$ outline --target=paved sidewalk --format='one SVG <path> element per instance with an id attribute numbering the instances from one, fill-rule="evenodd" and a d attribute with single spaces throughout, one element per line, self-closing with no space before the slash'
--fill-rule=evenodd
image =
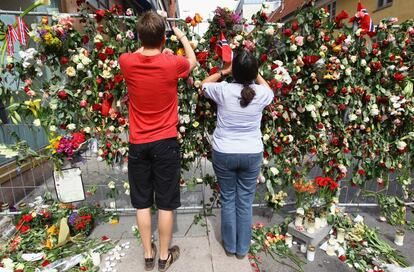
<path id="1" fill-rule="evenodd" d="M 191 225 L 195 214 L 186 214 L 180 213 L 176 215 L 174 225 L 174 236 L 172 244 L 180 246 L 181 252 L 180 259 L 168 270 L 172 272 L 228 272 L 232 271 L 243 272 L 252 272 L 251 267 L 247 258 L 240 260 L 234 257 L 227 257 L 221 245 L 220 232 L 220 218 L 216 217 L 208 217 L 206 226 L 196 225 Z M 124 216 L 120 218 L 120 223 L 116 225 L 102 224 L 96 227 L 92 236 L 100 237 L 105 235 L 114 240 L 120 239 L 119 245 L 130 241 L 130 248 L 123 250 L 126 254 L 116 266 L 112 268 L 122 272 L 137 271 L 144 271 L 143 254 L 142 246 L 138 246 L 137 242 L 132 233 L 131 226 L 135 225 L 135 216 Z M 105 260 L 106 256 L 102 256 L 101 268 L 105 268 Z M 154 238 L 158 242 L 158 233 L 154 229 Z M 153 228 L 157 225 L 154 221 Z M 154 220 L 157 217 L 153 216 Z"/>

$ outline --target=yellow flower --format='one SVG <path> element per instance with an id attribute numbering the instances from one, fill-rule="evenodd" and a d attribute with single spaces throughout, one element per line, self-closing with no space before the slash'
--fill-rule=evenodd
<path id="1" fill-rule="evenodd" d="M 53 37 L 51 33 L 48 33 L 44 35 L 44 38 L 46 43 L 50 43 L 53 38 Z"/>
<path id="2" fill-rule="evenodd" d="M 47 229 L 47 233 L 50 235 L 56 235 L 58 234 L 58 230 L 56 226 L 54 225 L 53 225 Z"/>
<path id="3" fill-rule="evenodd" d="M 342 46 L 341 45 L 337 45 L 333 47 L 333 51 L 336 53 L 341 52 L 342 48 Z"/>
<path id="4" fill-rule="evenodd" d="M 74 68 L 70 66 L 68 68 L 67 66 L 66 73 L 69 77 L 74 77 L 76 75 L 76 71 L 75 68 Z"/>
<path id="5" fill-rule="evenodd" d="M 185 56 L 185 52 L 184 48 L 181 48 L 177 50 L 176 54 L 180 56 Z"/>
<path id="6" fill-rule="evenodd" d="M 52 249 L 53 247 L 53 243 L 51 239 L 48 239 L 46 242 L 45 247 L 49 249 Z"/>
<path id="7" fill-rule="evenodd" d="M 117 224 L 119 223 L 119 220 L 116 218 L 115 218 L 111 220 L 110 224 L 114 224 L 112 225 Z"/>
<path id="8" fill-rule="evenodd" d="M 195 121 L 193 124 L 193 127 L 196 128 L 199 126 L 199 122 Z"/>

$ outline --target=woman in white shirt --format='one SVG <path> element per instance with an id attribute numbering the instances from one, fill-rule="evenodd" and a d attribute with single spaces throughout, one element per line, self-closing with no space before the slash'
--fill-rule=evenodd
<path id="1" fill-rule="evenodd" d="M 252 208 L 256 187 L 256 181 L 259 174 L 262 162 L 263 146 L 260 127 L 263 109 L 273 101 L 274 95 L 268 84 L 258 73 L 258 62 L 251 53 L 242 49 L 235 57 L 232 64 L 217 73 L 210 76 L 203 81 L 203 94 L 217 103 L 217 125 L 213 135 L 213 167 L 219 183 L 221 194 L 221 233 L 224 248 L 228 256 L 236 254 L 237 258 L 244 258 L 249 250 L 251 238 Z M 234 79 L 233 83 L 222 82 L 216 83 L 220 78 L 231 74 Z"/>

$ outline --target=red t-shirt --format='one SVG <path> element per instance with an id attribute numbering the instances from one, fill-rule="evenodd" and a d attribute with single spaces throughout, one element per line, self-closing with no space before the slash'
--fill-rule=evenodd
<path id="1" fill-rule="evenodd" d="M 120 56 L 119 61 L 121 69 L 126 81 L 129 98 L 129 123 L 130 129 L 129 142 L 135 144 L 146 143 L 168 138 L 177 137 L 178 111 L 178 92 L 177 87 L 178 79 L 188 77 L 190 70 L 190 65 L 188 60 L 184 57 L 164 54 L 160 54 L 153 56 L 145 56 L 139 53 L 125 53 Z"/>

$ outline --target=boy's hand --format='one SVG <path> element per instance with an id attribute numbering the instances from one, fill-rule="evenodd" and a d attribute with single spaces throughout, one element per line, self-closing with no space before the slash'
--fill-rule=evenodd
<path id="1" fill-rule="evenodd" d="M 179 38 L 179 40 L 186 35 L 178 28 L 174 26 L 173 28 L 172 26 L 173 33 L 174 31 L 175 37 L 176 35 L 178 40 Z"/>

